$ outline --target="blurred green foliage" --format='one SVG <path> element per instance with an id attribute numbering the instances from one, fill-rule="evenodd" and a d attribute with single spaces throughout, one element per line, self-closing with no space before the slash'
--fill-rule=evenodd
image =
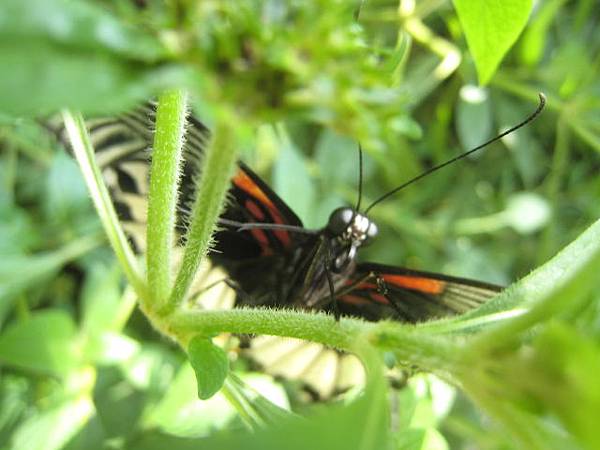
<path id="1" fill-rule="evenodd" d="M 130 1 L 5 0 L 0 8 L 0 193 L 0 449 L 156 448 L 280 448 L 282 444 L 326 448 L 600 448 L 600 437 L 594 422 L 599 408 L 600 314 L 596 225 L 553 261 L 511 289 L 487 310 L 453 322 L 423 326 L 424 337 L 438 338 L 446 327 L 475 323 L 479 330 L 456 357 L 439 358 L 440 372 L 461 386 L 460 391 L 429 375 L 414 376 L 402 390 L 371 391 L 355 400 L 351 396 L 334 406 L 297 406 L 294 387 L 237 367 L 241 382 L 227 378 L 224 391 L 204 402 L 196 398 L 198 385 L 183 352 L 153 331 L 139 311 L 107 245 L 76 165 L 32 119 L 70 107 L 89 115 L 119 112 L 174 85 L 189 90 L 195 112 L 210 125 L 221 107 L 237 111 L 240 124 L 256 133 L 244 142 L 242 159 L 261 173 L 311 228 L 322 226 L 333 207 L 357 201 L 357 141 L 365 148 L 364 205 L 425 169 L 472 147 L 525 117 L 534 108 L 539 90 L 548 95 L 548 107 L 540 119 L 477 155 L 421 181 L 373 210 L 381 237 L 360 256 L 364 259 L 510 284 L 550 259 L 600 217 L 598 166 L 600 146 L 599 12 L 594 0 L 551 0 L 535 4 L 524 30 L 518 28 L 528 16 L 528 1 L 502 1 L 495 16 L 484 10 L 486 27 L 474 27 L 474 2 L 437 0 L 396 1 Z M 527 301 L 537 301 L 530 314 L 505 322 L 499 330 L 485 328 L 486 312 L 513 312 Z M 285 412 L 291 400 L 308 419 Z M 389 399 L 391 418 L 383 417 Z"/>

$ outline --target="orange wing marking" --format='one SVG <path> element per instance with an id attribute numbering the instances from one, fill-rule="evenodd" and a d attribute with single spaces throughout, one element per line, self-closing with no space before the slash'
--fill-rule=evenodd
<path id="1" fill-rule="evenodd" d="M 233 183 L 248 194 L 255 198 L 270 209 L 275 209 L 275 207 L 271 201 L 265 193 L 261 190 L 259 186 L 255 184 L 253 180 L 242 170 L 240 170 L 233 179 Z"/>
<path id="2" fill-rule="evenodd" d="M 403 288 L 415 290 L 430 294 L 442 294 L 447 284 L 443 281 L 437 280 L 429 278 L 400 275 L 393 275 L 389 274 L 387 275 L 381 275 L 384 281 L 392 285 L 398 286 Z"/>
<path id="3" fill-rule="evenodd" d="M 277 208 L 269 198 L 253 180 L 241 169 L 234 177 L 232 181 L 239 188 L 257 200 L 268 209 L 274 223 L 279 224 L 285 224 L 285 223 L 278 211 Z M 288 232 L 281 230 L 274 230 L 275 235 L 286 248 L 292 243 Z M 246 206 L 250 212 L 252 214 L 259 220 L 264 220 L 264 215 L 257 205 L 247 201 Z M 266 235 L 262 232 L 262 236 L 266 239 Z M 257 237 L 257 232 L 252 234 Z M 262 238 L 260 241 L 262 244 Z"/>

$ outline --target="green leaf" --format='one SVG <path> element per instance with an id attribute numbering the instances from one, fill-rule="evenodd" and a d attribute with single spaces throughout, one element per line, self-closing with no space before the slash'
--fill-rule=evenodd
<path id="1" fill-rule="evenodd" d="M 585 448 L 600 448 L 600 435 L 597 429 L 596 413 L 600 408 L 600 386 L 597 381 L 597 375 L 600 371 L 600 345 L 592 339 L 588 338 L 569 324 L 565 323 L 552 322 L 535 338 L 530 354 L 515 361 L 507 370 L 513 378 L 511 385 L 513 389 L 518 389 L 517 394 L 526 400 L 531 405 L 543 405 L 561 420 L 574 436 L 578 438 Z M 536 374 L 536 384 L 532 385 L 519 377 L 523 370 Z M 556 391 L 555 386 L 560 386 L 560 390 Z"/>
<path id="2" fill-rule="evenodd" d="M 213 429 L 221 429 L 235 417 L 235 411 L 229 402 L 220 394 L 214 396 L 208 400 L 202 401 L 193 395 L 197 384 L 192 367 L 186 363 L 181 368 L 158 404 L 152 410 L 146 422 L 144 427 L 157 427 L 167 433 L 184 437 L 191 437 L 208 436 Z"/>
<path id="3" fill-rule="evenodd" d="M 114 327 L 118 317 L 121 298 L 120 281 L 121 283 L 121 272 L 114 267 L 108 267 L 100 262 L 92 265 L 86 273 L 82 294 L 82 307 L 83 311 L 82 322 L 82 330 L 91 336 L 96 336 L 106 331 L 114 331 Z"/>
<path id="4" fill-rule="evenodd" d="M 375 395 L 371 392 L 366 393 L 353 403 L 344 406 L 338 405 L 320 409 L 316 414 L 306 417 L 290 416 L 267 428 L 261 428 L 252 432 L 220 433 L 200 442 L 205 445 L 200 448 L 216 448 L 224 450 L 232 449 L 261 450 L 279 449 L 300 450 L 312 449 L 316 450 L 327 449 L 365 450 L 389 448 L 389 437 L 388 424 L 385 418 L 387 411 L 385 396 Z"/>
<path id="5" fill-rule="evenodd" d="M 548 30 L 552 25 L 554 20 L 566 1 L 567 0 L 550 0 L 541 3 L 534 19 L 529 26 L 522 39 L 522 43 L 520 47 L 520 57 L 524 64 L 532 66 L 538 63 L 542 57 L 547 42 Z"/>
<path id="6" fill-rule="evenodd" d="M 191 364 L 196 374 L 198 393 L 198 397 L 203 400 L 208 399 L 220 390 L 226 378 L 229 368 L 229 364 L 226 353 L 219 347 L 213 344 L 210 339 L 200 336 L 195 336 L 190 342 L 188 348 L 188 353 Z"/>
<path id="7" fill-rule="evenodd" d="M 31 249 L 36 245 L 39 245 L 40 240 L 39 231 L 35 227 L 33 218 L 23 209 L 16 207 L 0 207 L 0 215 L 3 217 L 0 221 L 0 254 L 5 255 L 23 253 Z"/>
<path id="8" fill-rule="evenodd" d="M 138 28 L 121 23 L 104 9 L 85 2 L 73 2 L 65 0 L 5 0 L 0 11 L 0 65 L 11 68 L 0 73 L 0 95 L 3 111 L 19 115 L 29 114 L 43 115 L 68 106 L 85 112 L 116 111 L 148 98 L 169 79 L 175 83 L 182 81 L 170 78 L 175 74 L 171 69 L 153 68 L 150 64 L 157 62 L 166 53 L 156 38 Z"/>
<path id="9" fill-rule="evenodd" d="M 400 450 L 445 450 L 449 449 L 449 445 L 441 433 L 434 428 L 410 428 L 399 433 L 397 441 L 397 448 Z"/>
<path id="10" fill-rule="evenodd" d="M 80 172 L 73 158 L 69 157 L 63 152 L 57 152 L 54 157 L 46 179 L 44 208 L 45 207 L 46 216 L 52 221 L 66 222 L 83 218 L 82 211 L 91 211 L 91 204 L 88 193 Z"/>
<path id="11" fill-rule="evenodd" d="M 88 396 L 79 396 L 72 400 L 71 399 L 55 407 L 38 414 L 34 414 L 19 427 L 14 434 L 11 441 L 11 449 L 46 450 L 57 450 L 62 448 L 78 431 L 82 429 L 94 412 L 94 404 Z"/>
<path id="12" fill-rule="evenodd" d="M 97 415 L 106 434 L 111 437 L 127 437 L 135 434 L 142 419 L 142 415 L 150 399 L 148 393 L 124 380 L 119 369 L 114 366 L 103 370 L 99 370 L 96 384 L 94 388 L 94 403 Z"/>
<path id="13" fill-rule="evenodd" d="M 485 85 L 490 81 L 502 59 L 514 43 L 526 25 L 532 6 L 532 0 L 505 0 L 499 1 L 471 0 L 454 0 L 454 5 L 463 29 L 478 72 L 480 84 Z"/>
<path id="14" fill-rule="evenodd" d="M 10 324 L 0 336 L 0 361 L 4 364 L 45 374 L 64 376 L 79 363 L 79 359 L 76 347 L 76 329 L 73 320 L 67 313 L 57 310 L 49 310 L 33 314 L 29 320 Z"/>
<path id="15" fill-rule="evenodd" d="M 16 42 L 9 39 L 0 41 L 0 66 L 12 68 L 0 72 L 0 93 L 2 111 L 16 115 L 42 115 L 51 113 L 66 107 L 77 109 L 87 113 L 93 113 L 122 110 L 150 97 L 160 87 L 168 83 L 181 81 L 177 74 L 168 67 L 153 69 L 103 52 L 69 48 L 40 39 L 21 39 Z"/>
<path id="16" fill-rule="evenodd" d="M 89 49 L 95 51 L 102 49 L 117 53 L 138 60 L 154 61 L 165 52 L 153 36 L 141 32 L 141 27 L 136 28 L 120 21 L 108 13 L 106 9 L 89 2 L 74 2 L 66 0 L 4 0 L 0 12 L 0 36 L 4 39 L 11 39 L 17 46 L 21 40 L 34 37 L 46 41 L 51 41 L 79 49 Z"/>
<path id="17" fill-rule="evenodd" d="M 47 280 L 66 263 L 84 254 L 98 245 L 98 239 L 86 237 L 75 241 L 53 252 L 46 252 L 31 256 L 19 254 L 7 255 L 0 259 L 0 298 L 4 300 L 0 304 L 0 311 L 7 309 L 8 299 L 14 299 L 18 294 Z"/>

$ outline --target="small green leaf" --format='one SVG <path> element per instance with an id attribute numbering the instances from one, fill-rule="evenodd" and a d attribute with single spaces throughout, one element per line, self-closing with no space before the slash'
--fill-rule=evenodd
<path id="1" fill-rule="evenodd" d="M 492 2 L 481 0 L 454 0 L 454 5 L 463 29 L 478 72 L 480 84 L 485 85 L 490 81 L 502 59 L 514 43 L 526 25 L 532 6 L 532 0 L 505 0 Z"/>
<path id="2" fill-rule="evenodd" d="M 0 254 L 5 255 L 24 253 L 38 246 L 41 239 L 39 231 L 35 226 L 34 218 L 26 210 L 16 206 L 4 207 L 0 207 L 0 214 L 3 218 L 0 222 Z"/>
<path id="3" fill-rule="evenodd" d="M 12 324 L 0 336 L 0 362 L 5 364 L 46 374 L 64 376 L 77 365 L 79 359 L 75 349 L 76 335 L 76 329 L 71 317 L 67 313 L 57 310 L 50 310 L 34 314 L 30 319 Z"/>
<path id="4" fill-rule="evenodd" d="M 200 336 L 195 336 L 190 342 L 188 349 L 189 358 L 196 375 L 198 391 L 198 397 L 203 400 L 208 399 L 220 390 L 224 382 L 228 372 L 229 365 L 226 353 L 219 347 L 213 344 L 210 339 Z"/>

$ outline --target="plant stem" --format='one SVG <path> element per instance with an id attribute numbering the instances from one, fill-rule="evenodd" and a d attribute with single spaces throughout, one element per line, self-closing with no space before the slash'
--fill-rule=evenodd
<path id="1" fill-rule="evenodd" d="M 342 318 L 337 323 L 332 316 L 324 313 L 310 313 L 291 310 L 241 309 L 198 311 L 186 310 L 176 311 L 170 316 L 163 318 L 158 326 L 174 338 L 184 347 L 191 338 L 200 331 L 208 335 L 225 332 L 244 334 L 261 334 L 296 338 L 321 343 L 339 349 L 356 353 L 368 343 L 370 347 L 394 351 L 404 361 L 435 372 L 451 370 L 455 362 L 450 356 L 456 353 L 456 344 L 446 336 L 438 337 L 420 331 L 412 326 L 395 323 L 372 323 L 350 318 Z M 357 342 L 365 342 L 362 346 Z"/>
<path id="2" fill-rule="evenodd" d="M 356 336 L 371 325 L 357 319 L 343 319 L 336 323 L 335 319 L 331 316 L 323 313 L 310 313 L 291 310 L 282 310 L 274 311 L 267 309 L 252 308 L 244 309 L 240 308 L 231 310 L 208 310 L 204 311 L 190 310 L 175 311 L 172 315 L 165 319 L 168 323 L 169 333 L 184 345 L 192 337 L 200 331 L 207 334 L 226 332 L 245 334 L 261 334 L 291 337 L 319 342 L 336 348 L 350 350 Z"/>
<path id="3" fill-rule="evenodd" d="M 160 315 L 167 315 L 176 309 L 181 303 L 198 269 L 201 260 L 209 248 L 212 231 L 224 204 L 225 196 L 230 186 L 230 181 L 233 174 L 237 159 L 236 148 L 237 144 L 236 133 L 232 127 L 232 123 L 236 123 L 234 114 L 220 111 L 213 137 L 205 153 L 202 168 L 203 172 L 197 189 L 195 203 L 192 210 L 190 225 L 182 264 L 178 273 L 174 287 L 168 302 L 159 312 Z"/>
<path id="4" fill-rule="evenodd" d="M 128 280 L 135 290 L 138 297 L 143 299 L 147 298 L 147 288 L 139 269 L 137 261 L 121 227 L 116 213 L 98 167 L 95 162 L 94 153 L 84 121 L 80 114 L 65 110 L 63 114 L 64 123 L 76 158 L 82 171 L 83 175 L 94 204 L 113 249 Z"/>
<path id="5" fill-rule="evenodd" d="M 159 97 L 156 119 L 156 129 L 153 146 L 149 192 L 148 199 L 147 236 L 147 275 L 150 297 L 155 309 L 160 309 L 168 300 L 171 289 L 172 252 L 173 248 L 180 169 L 182 159 L 186 110 L 186 93 L 180 90 L 172 90 L 166 92 Z"/>
<path id="6" fill-rule="evenodd" d="M 552 279 L 548 277 L 548 269 L 544 266 L 538 269 L 512 288 L 511 293 L 516 299 L 522 298 L 528 300 L 530 308 L 526 313 L 478 335 L 471 343 L 470 351 L 476 355 L 494 348 L 501 344 L 507 345 L 513 342 L 524 332 L 539 323 L 554 317 L 556 314 L 581 307 L 581 303 L 588 300 L 590 291 L 595 288 L 598 272 L 600 268 L 600 219 L 587 229 L 579 238 L 564 249 L 547 265 L 551 265 L 556 275 Z M 523 293 L 528 295 L 519 296 L 518 290 L 524 286 L 532 291 Z"/>

